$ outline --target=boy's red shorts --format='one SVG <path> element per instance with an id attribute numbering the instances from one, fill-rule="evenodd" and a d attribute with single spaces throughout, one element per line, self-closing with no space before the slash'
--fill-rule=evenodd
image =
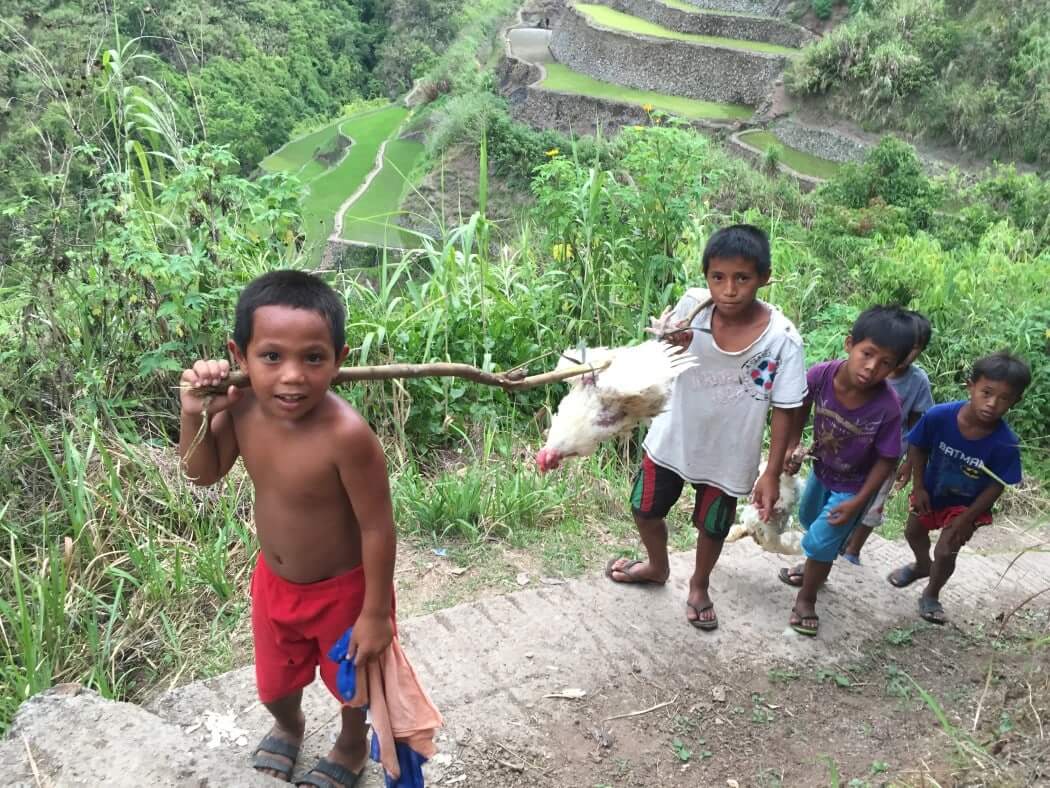
<path id="1" fill-rule="evenodd" d="M 956 505 L 937 510 L 932 510 L 926 514 L 916 514 L 918 521 L 926 530 L 931 531 L 941 529 L 952 520 L 966 511 L 968 507 L 960 505 Z M 993 521 L 991 512 L 986 512 L 976 517 L 975 526 L 990 525 Z"/>
<path id="2" fill-rule="evenodd" d="M 308 685 L 314 680 L 316 667 L 320 666 L 322 680 L 335 697 L 340 700 L 336 682 L 338 664 L 328 657 L 329 650 L 357 620 L 364 602 L 365 580 L 363 568 L 359 566 L 341 575 L 311 584 L 297 584 L 280 577 L 271 571 L 260 552 L 251 582 L 252 616 L 258 696 L 263 703 L 275 701 Z"/>

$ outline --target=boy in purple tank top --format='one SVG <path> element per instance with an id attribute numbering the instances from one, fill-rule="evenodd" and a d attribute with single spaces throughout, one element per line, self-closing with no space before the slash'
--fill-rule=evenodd
<path id="1" fill-rule="evenodd" d="M 860 522 L 877 491 L 896 467 L 901 451 L 901 411 L 898 397 L 884 380 L 910 354 L 916 338 L 913 316 L 898 307 L 873 306 L 859 315 L 844 343 L 848 358 L 815 364 L 807 373 L 808 394 L 790 444 L 797 448 L 805 420 L 813 413 L 814 463 L 799 505 L 799 521 L 806 533 L 801 543 L 807 562 L 779 573 L 781 581 L 800 588 L 788 624 L 801 635 L 816 636 L 820 622 L 815 609 L 818 588 L 824 583 L 836 558 L 854 528 Z M 790 460 L 785 464 L 791 472 L 798 470 L 798 462 Z"/>

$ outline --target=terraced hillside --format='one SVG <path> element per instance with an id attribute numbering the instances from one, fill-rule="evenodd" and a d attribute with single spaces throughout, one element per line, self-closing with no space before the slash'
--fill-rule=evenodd
<path id="1" fill-rule="evenodd" d="M 646 122 L 651 111 L 659 110 L 702 127 L 744 128 L 766 122 L 773 96 L 785 66 L 816 38 L 808 31 L 780 16 L 787 4 L 774 0 L 602 0 L 598 2 L 570 2 L 550 30 L 519 27 L 507 32 L 508 58 L 530 65 L 529 84 L 509 90 L 518 118 L 535 126 L 578 132 L 600 125 L 610 132 L 623 125 Z M 775 128 L 761 136 L 751 136 L 749 146 L 738 146 L 753 157 L 775 145 L 785 169 L 816 179 L 827 178 L 837 164 L 779 138 Z M 808 141 L 808 137 L 791 128 L 793 140 Z M 835 159 L 848 160 L 853 150 Z"/>
<path id="2" fill-rule="evenodd" d="M 407 178 L 422 151 L 422 145 L 413 141 L 395 139 L 409 111 L 398 104 L 382 107 L 357 113 L 288 143 L 261 162 L 262 168 L 269 172 L 283 171 L 296 175 L 308 190 L 302 204 L 308 246 L 317 261 L 321 258 L 326 244 L 335 231 L 337 216 L 341 225 L 336 237 L 359 243 L 401 245 L 400 235 L 394 240 L 394 219 L 407 186 Z"/>

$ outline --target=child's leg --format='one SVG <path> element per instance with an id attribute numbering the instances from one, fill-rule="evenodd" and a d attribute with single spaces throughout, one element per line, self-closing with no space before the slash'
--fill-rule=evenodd
<path id="1" fill-rule="evenodd" d="M 326 759 L 356 773 L 360 772 L 364 767 L 368 757 L 367 734 L 368 728 L 364 711 L 343 705 L 341 715 L 341 728 L 338 736 L 331 750 Z"/>
<path id="2" fill-rule="evenodd" d="M 925 577 L 929 575 L 931 567 L 930 548 L 930 530 L 920 522 L 919 516 L 911 512 L 906 527 L 906 538 L 915 558 L 913 577 Z"/>
<path id="3" fill-rule="evenodd" d="M 934 600 L 938 600 L 940 591 L 954 572 L 958 553 L 961 548 L 969 541 L 975 530 L 975 526 L 971 524 L 964 525 L 951 525 L 942 530 L 934 550 L 934 559 L 929 570 L 929 581 L 922 595 Z"/>
<path id="4" fill-rule="evenodd" d="M 801 529 L 805 532 L 817 521 L 825 507 L 830 493 L 817 478 L 815 473 L 811 473 L 807 479 L 799 501 L 798 518 Z M 779 576 L 785 583 L 801 588 L 805 564 L 801 562 L 788 569 L 782 569 Z"/>
<path id="5" fill-rule="evenodd" d="M 791 624 L 800 624 L 807 630 L 817 630 L 816 602 L 818 589 L 826 580 L 842 546 L 849 537 L 852 530 L 860 520 L 860 516 L 848 523 L 833 526 L 827 519 L 829 514 L 839 503 L 853 497 L 851 493 L 827 491 L 820 514 L 810 523 L 802 540 L 802 547 L 807 559 L 804 568 L 802 585 L 796 597 Z"/>
<path id="6" fill-rule="evenodd" d="M 804 568 L 802 586 L 797 595 L 793 611 L 803 625 L 810 629 L 816 629 L 816 604 L 818 591 L 827 579 L 834 563 L 807 558 Z"/>
<path id="7" fill-rule="evenodd" d="M 698 534 L 694 572 L 690 580 L 686 616 L 688 620 L 703 628 L 712 629 L 717 626 L 717 618 L 708 592 L 711 573 L 720 555 L 724 541 L 735 519 L 736 499 L 713 485 L 696 485 L 696 497 L 693 518 Z"/>
<path id="8" fill-rule="evenodd" d="M 278 779 L 286 779 L 293 769 L 298 751 L 301 745 L 305 730 L 305 718 L 301 708 L 302 690 L 298 690 L 275 701 L 264 703 L 265 708 L 274 716 L 275 722 L 268 734 L 264 737 L 254 755 L 255 768 L 262 773 Z M 273 765 L 268 769 L 267 763 Z"/>
<path id="9" fill-rule="evenodd" d="M 684 484 L 683 480 L 672 471 L 654 463 L 646 453 L 634 482 L 631 495 L 631 504 L 634 521 L 647 554 L 647 561 L 632 561 L 628 559 L 618 559 L 610 563 L 607 569 L 608 576 L 615 582 L 627 583 L 638 582 L 665 583 L 669 576 L 669 559 L 667 549 L 668 534 L 665 517 L 680 495 Z"/>
<path id="10" fill-rule="evenodd" d="M 884 520 L 884 508 L 889 499 L 896 480 L 896 472 L 893 472 L 884 482 L 873 499 L 860 524 L 855 528 L 846 545 L 843 555 L 849 562 L 859 564 L 860 552 L 873 530 L 881 525 Z"/>
<path id="11" fill-rule="evenodd" d="M 872 526 L 862 524 L 855 528 L 845 549 L 844 557 L 848 560 L 858 563 L 861 550 L 874 529 Z"/>

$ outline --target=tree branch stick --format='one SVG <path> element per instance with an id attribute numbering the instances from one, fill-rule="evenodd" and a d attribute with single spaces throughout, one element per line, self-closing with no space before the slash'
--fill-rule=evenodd
<path id="1" fill-rule="evenodd" d="M 525 390 L 566 380 L 573 377 L 605 369 L 611 363 L 607 360 L 593 364 L 584 364 L 526 377 L 523 370 L 518 369 L 503 373 L 487 372 L 471 365 L 459 363 L 397 364 L 341 368 L 335 377 L 334 384 L 393 379 L 429 377 L 454 377 L 501 388 L 508 391 Z M 242 388 L 251 385 L 246 373 L 233 371 L 222 385 L 195 388 L 190 391 L 200 396 L 225 394 L 230 385 Z"/>

